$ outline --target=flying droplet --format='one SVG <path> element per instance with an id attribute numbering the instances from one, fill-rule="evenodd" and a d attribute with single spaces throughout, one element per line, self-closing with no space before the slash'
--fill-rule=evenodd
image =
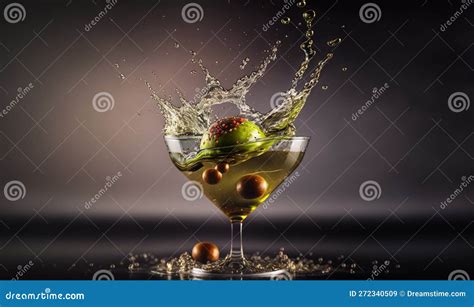
<path id="1" fill-rule="evenodd" d="M 190 71 L 191 75 L 196 75 L 196 71 L 194 70 L 192 70 Z"/>
<path id="2" fill-rule="evenodd" d="M 174 44 L 174 48 L 179 48 L 180 46 L 178 42 L 175 42 Z"/>
<path id="3" fill-rule="evenodd" d="M 117 64 L 114 64 L 115 69 L 116 68 L 119 68 L 119 64 L 115 63 Z"/>
<path id="4" fill-rule="evenodd" d="M 288 17 L 284 17 L 281 19 L 281 23 L 285 25 L 289 24 L 291 21 L 292 20 Z"/>
<path id="5" fill-rule="evenodd" d="M 246 66 L 250 60 L 248 57 L 244 59 L 243 59 L 239 67 L 240 67 L 241 70 L 243 70 Z"/>
<path id="6" fill-rule="evenodd" d="M 303 13 L 303 18 L 304 18 L 306 22 L 310 22 L 315 18 L 316 14 L 317 13 L 313 10 L 309 10 Z"/>
<path id="7" fill-rule="evenodd" d="M 306 6 L 306 1 L 303 0 L 299 2 L 298 1 L 297 6 L 300 8 L 302 8 Z"/>
<path id="8" fill-rule="evenodd" d="M 346 72 L 344 71 L 347 71 L 348 68 L 347 67 L 343 67 L 342 70 L 342 71 Z"/>
<path id="9" fill-rule="evenodd" d="M 335 47 L 341 43 L 342 39 L 341 38 L 337 38 L 332 40 L 331 40 L 327 42 L 327 45 L 331 47 Z"/>

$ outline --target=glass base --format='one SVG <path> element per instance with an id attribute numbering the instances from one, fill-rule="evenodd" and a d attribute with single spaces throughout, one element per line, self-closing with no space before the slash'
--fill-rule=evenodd
<path id="1" fill-rule="evenodd" d="M 201 268 L 193 268 L 190 274 L 195 279 L 261 279 L 284 280 L 292 280 L 294 275 L 285 270 L 277 268 L 264 266 L 261 264 L 256 264 L 244 258 L 237 258 L 229 255 L 222 260 L 202 266 Z"/>

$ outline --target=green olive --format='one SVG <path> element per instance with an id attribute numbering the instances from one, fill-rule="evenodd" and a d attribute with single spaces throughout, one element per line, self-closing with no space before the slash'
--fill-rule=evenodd
<path id="1" fill-rule="evenodd" d="M 249 146 L 249 151 L 253 149 L 250 143 L 254 142 L 259 139 L 265 138 L 265 134 L 259 126 L 252 122 L 242 117 L 228 117 L 219 120 L 210 126 L 209 131 L 203 135 L 200 146 L 201 150 L 204 149 L 218 148 L 226 152 L 230 152 L 234 150 L 233 146 L 245 144 L 244 146 Z"/>

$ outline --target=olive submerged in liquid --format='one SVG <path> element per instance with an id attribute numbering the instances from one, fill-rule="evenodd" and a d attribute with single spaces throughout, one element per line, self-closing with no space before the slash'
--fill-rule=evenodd
<path id="1" fill-rule="evenodd" d="M 230 167 L 228 163 L 222 162 L 216 165 L 215 169 L 222 173 L 226 173 L 229 169 Z"/>
<path id="2" fill-rule="evenodd" d="M 237 184 L 236 187 L 237 192 L 245 199 L 253 199 L 258 198 L 264 195 L 268 188 L 268 184 L 266 180 L 262 176 L 256 175 L 246 175 L 241 178 Z"/>
<path id="3" fill-rule="evenodd" d="M 213 185 L 218 183 L 222 178 L 222 173 L 219 171 L 215 169 L 207 169 L 202 173 L 202 177 L 203 181 L 209 184 Z"/>

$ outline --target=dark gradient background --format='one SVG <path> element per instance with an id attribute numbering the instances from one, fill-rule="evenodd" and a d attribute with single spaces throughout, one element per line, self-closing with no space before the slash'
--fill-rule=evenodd
<path id="1" fill-rule="evenodd" d="M 287 90 L 303 56 L 298 46 L 303 40 L 302 11 L 294 4 L 286 15 L 293 19 L 289 26 L 278 22 L 265 32 L 262 27 L 282 9 L 283 1 L 195 1 L 203 7 L 202 21 L 186 24 L 180 13 L 187 1 L 120 1 L 88 32 L 84 27 L 104 9 L 105 1 L 20 1 L 27 13 L 23 21 L 13 24 L 0 19 L 0 106 L 3 110 L 17 94 L 17 89 L 33 84 L 34 88 L 0 119 L 0 181 L 2 188 L 14 179 L 23 182 L 27 195 L 16 202 L 0 197 L 0 277 L 11 280 L 29 260 L 35 264 L 22 278 L 90 278 L 97 269 L 121 262 L 129 253 L 151 252 L 166 257 L 190 250 L 196 240 L 216 241 L 225 251 L 228 247 L 228 221 L 204 198 L 191 202 L 183 199 L 181 189 L 186 180 L 171 164 L 162 137 L 163 120 L 152 101 L 143 80 L 148 80 L 161 94 L 176 97 L 174 89 L 179 87 L 190 100 L 204 84 L 202 75 L 191 61 L 189 52 L 193 49 L 227 88 L 244 73 L 250 72 L 265 55 L 264 50 L 277 40 L 283 40 L 278 56 L 263 80 L 254 85 L 247 102 L 262 112 L 269 110 L 272 94 Z M 463 177 L 474 175 L 473 107 L 455 113 L 447 106 L 450 95 L 459 91 L 473 98 L 474 36 L 474 7 L 470 7 L 444 31 L 439 28 L 460 8 L 461 1 L 376 1 L 381 9 L 380 21 L 363 23 L 358 11 L 367 1 L 306 1 L 318 12 L 314 29 L 319 58 L 333 50 L 335 57 L 326 68 L 296 123 L 298 135 L 312 137 L 304 160 L 298 169 L 299 177 L 272 205 L 257 210 L 246 222 L 244 237 L 247 253 L 259 251 L 272 256 L 281 246 L 294 257 L 300 254 L 333 259 L 342 254 L 360 265 L 361 273 L 354 276 L 331 274 L 329 278 L 370 278 L 373 259 L 401 266 L 377 277 L 383 279 L 446 279 L 451 271 L 461 269 L 473 276 L 474 236 L 474 189 L 470 185 L 445 208 L 440 204 L 460 186 Z M 359 186 L 370 179 L 381 185 L 381 197 L 368 203 L 359 196 Z M 93 97 L 102 91 L 113 95 L 114 108 L 106 112 L 96 112 L 92 105 Z M 351 116 L 371 98 L 373 89 L 388 83 L 389 88 L 356 122 Z M 107 178 L 120 172 L 124 175 L 90 209 L 84 204 L 104 187 Z M 343 42 L 334 50 L 325 43 L 336 36 Z M 242 72 L 238 65 L 248 56 L 250 63 Z M 0 1 L 2 11 L 11 1 Z M 115 278 L 130 278 L 118 272 Z M 224 109 L 228 115 L 236 110 Z"/>

